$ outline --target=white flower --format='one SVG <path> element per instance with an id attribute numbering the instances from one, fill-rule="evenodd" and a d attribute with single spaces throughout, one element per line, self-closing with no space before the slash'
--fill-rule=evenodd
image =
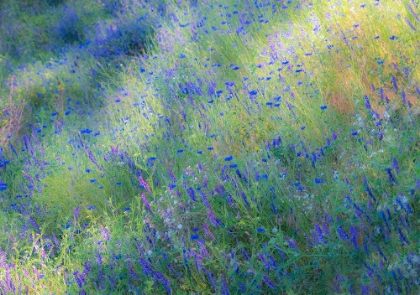
<path id="1" fill-rule="evenodd" d="M 178 224 L 177 228 L 180 229 L 182 229 L 182 224 Z"/>
<path id="2" fill-rule="evenodd" d="M 273 233 L 277 233 L 278 231 L 277 227 L 274 227 L 272 230 Z"/>

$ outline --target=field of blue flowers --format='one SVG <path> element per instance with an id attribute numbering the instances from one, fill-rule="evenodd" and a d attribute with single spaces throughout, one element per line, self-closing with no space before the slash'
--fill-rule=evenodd
<path id="1" fill-rule="evenodd" d="M 420 6 L 419 1 L 265 0 L 0 0 L 0 294 L 384 294 L 418 294 L 420 290 Z"/>

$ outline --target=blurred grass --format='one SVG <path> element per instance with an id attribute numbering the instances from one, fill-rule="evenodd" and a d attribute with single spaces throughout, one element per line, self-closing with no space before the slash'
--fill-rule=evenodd
<path id="1" fill-rule="evenodd" d="M 227 279 L 232 293 L 256 294 L 353 293 L 365 286 L 370 293 L 383 293 L 400 288 L 392 275 L 418 247 L 417 217 L 396 201 L 403 196 L 416 214 L 418 210 L 419 140 L 418 57 L 419 34 L 404 21 L 418 22 L 406 2 L 370 4 L 322 1 L 312 4 L 292 0 L 270 7 L 256 7 L 250 1 L 153 3 L 138 1 L 110 1 L 88 2 L 79 0 L 65 3 L 44 3 L 45 11 L 37 10 L 29 2 L 19 8 L 16 1 L 1 10 L 4 17 L 0 39 L 5 53 L 0 60 L 2 139 L 10 135 L 18 152 L 7 149 L 6 156 L 13 159 L 0 176 L 9 185 L 2 201 L 8 219 L 0 222 L 7 236 L 0 239 L 0 249 L 11 249 L 7 254 L 9 276 L 34 292 L 89 293 L 165 292 L 165 281 L 158 273 L 169 279 L 173 292 L 223 293 L 223 279 Z M 8 110 L 25 105 L 18 129 Z M 152 190 L 150 195 L 139 184 L 140 173 Z M 365 268 L 383 278 L 380 282 L 360 270 Z M 409 271 L 405 272 L 406 285 L 414 284 Z M 348 239 L 342 239 L 341 229 L 347 231 Z M 269 286 L 268 280 L 275 281 L 275 289 Z"/>

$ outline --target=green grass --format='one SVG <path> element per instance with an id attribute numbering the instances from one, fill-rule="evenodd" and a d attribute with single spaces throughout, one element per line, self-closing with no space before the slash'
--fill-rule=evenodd
<path id="1" fill-rule="evenodd" d="M 0 223 L 4 235 L 0 236 L 0 294 L 166 294 L 218 294 L 413 294 L 419 290 L 419 184 L 420 180 L 419 147 L 419 32 L 408 24 L 418 25 L 420 11 L 414 2 L 375 3 L 320 1 L 312 4 L 293 1 L 258 7 L 251 1 L 173 1 L 146 3 L 134 0 L 117 2 L 119 10 L 112 10 L 112 1 L 42 2 L 43 11 L 13 1 L 1 11 L 12 38 L 4 31 L 0 36 L 4 52 L 0 57 L 0 133 L 5 158 L 11 162 L 0 170 L 0 185 L 7 184 L 0 199 L 4 211 Z M 72 19 L 71 8 L 79 16 Z"/>

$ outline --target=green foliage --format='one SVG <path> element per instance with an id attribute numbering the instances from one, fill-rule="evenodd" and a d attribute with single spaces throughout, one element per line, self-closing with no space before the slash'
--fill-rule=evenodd
<path id="1" fill-rule="evenodd" d="M 14 17 L 18 21 L 0 33 L 4 55 L 0 59 L 0 79 L 17 82 L 0 87 L 0 95 L 26 105 L 22 131 L 0 156 L 11 162 L 0 167 L 0 204 L 5 212 L 0 219 L 0 258 L 8 272 L 0 272 L 0 282 L 8 280 L 31 292 L 106 294 L 165 294 L 171 288 L 173 294 L 300 294 L 415 293 L 417 275 L 420 271 L 418 219 L 419 204 L 419 109 L 418 32 L 410 28 L 407 21 L 417 22 L 415 4 L 389 3 L 368 4 L 324 0 L 316 4 L 291 1 L 265 6 L 257 1 L 228 1 L 222 4 L 215 1 L 77 1 L 47 2 L 45 11 L 18 8 L 15 0 L 2 13 L 1 27 Z M 0 121 L 0 130 L 10 123 L 6 114 Z M 7 108 L 4 98 L 0 106 Z M 13 289 L 8 283 L 6 293 Z M 13 68 L 12 74 L 3 68 Z"/>

